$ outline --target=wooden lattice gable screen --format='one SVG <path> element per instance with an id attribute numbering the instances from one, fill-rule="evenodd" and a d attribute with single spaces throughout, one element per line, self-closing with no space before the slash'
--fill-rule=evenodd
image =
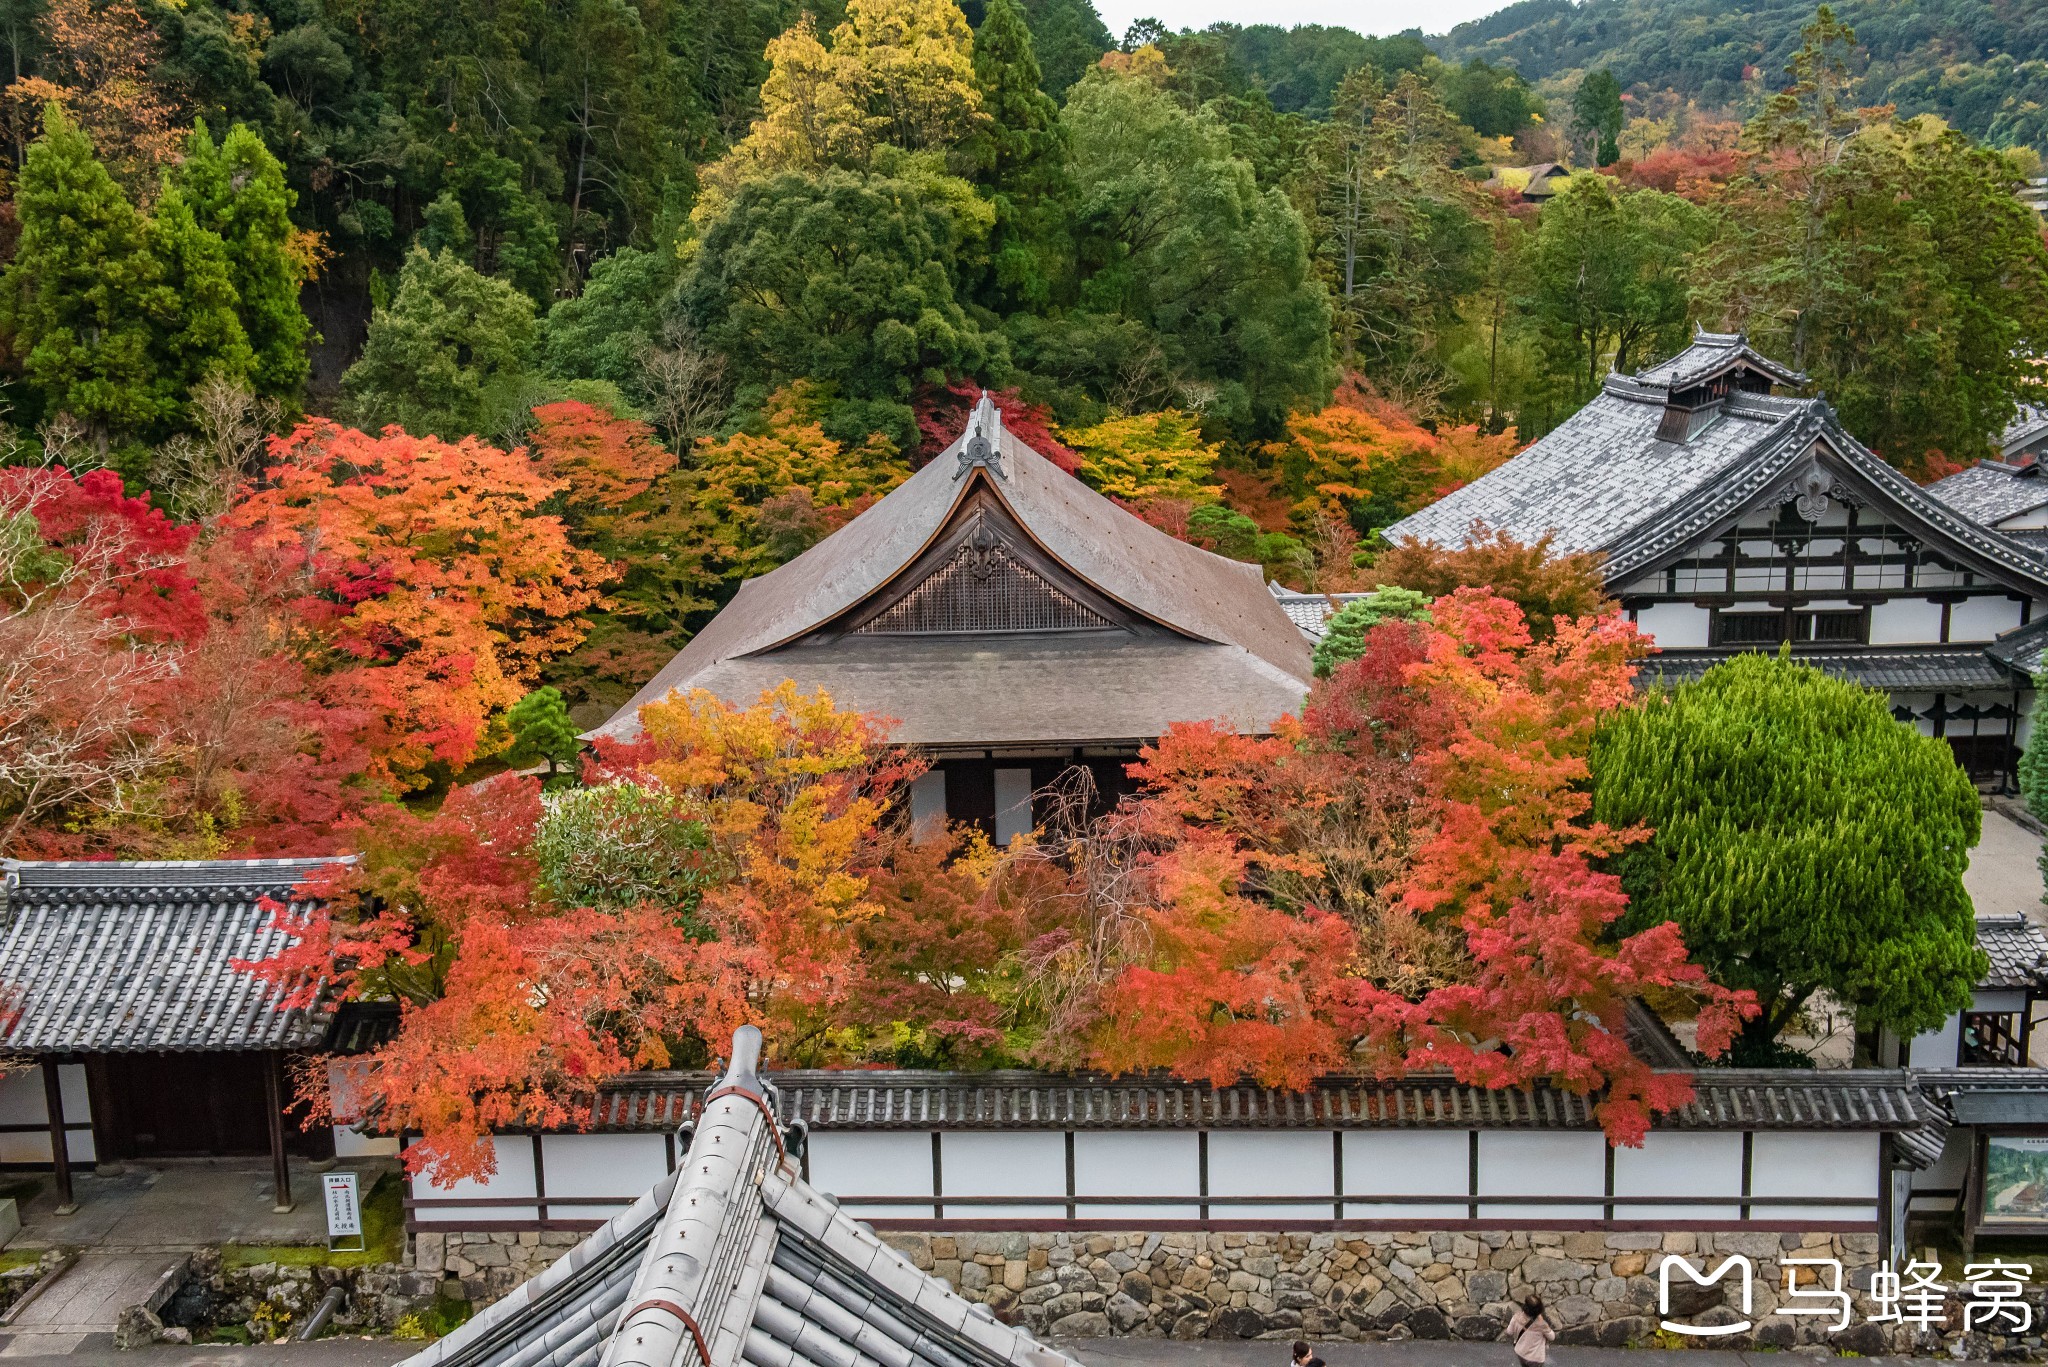
<path id="1" fill-rule="evenodd" d="M 858 635 L 989 634 L 1112 629 L 1131 625 L 1128 613 L 1047 557 L 998 504 L 984 497 L 970 500 L 944 535 L 893 582 L 848 615 L 846 630 Z"/>

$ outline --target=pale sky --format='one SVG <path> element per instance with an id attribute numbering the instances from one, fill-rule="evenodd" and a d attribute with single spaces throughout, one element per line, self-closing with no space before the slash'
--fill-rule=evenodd
<path id="1" fill-rule="evenodd" d="M 1201 28 L 1225 20 L 1242 24 L 1267 23 L 1288 27 L 1307 23 L 1347 27 L 1374 37 L 1420 27 L 1427 34 L 1441 34 L 1456 24 L 1502 9 L 1509 0 L 1095 0 L 1096 7 L 1113 36 L 1120 37 L 1131 22 L 1140 17 L 1155 17 L 1170 29 Z"/>

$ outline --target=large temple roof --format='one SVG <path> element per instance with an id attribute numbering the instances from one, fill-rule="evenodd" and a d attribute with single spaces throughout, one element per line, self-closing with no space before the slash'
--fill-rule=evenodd
<path id="1" fill-rule="evenodd" d="M 1620 582 L 1673 557 L 1765 502 L 1811 493 L 1841 495 L 1877 507 L 1969 564 L 2014 587 L 2048 595 L 2048 565 L 2028 547 L 1990 529 L 1902 476 L 1843 429 L 1825 400 L 1759 393 L 1760 388 L 1802 378 L 1752 351 L 1736 334 L 1701 334 L 1685 352 L 1634 377 L 1609 375 L 1600 393 L 1573 417 L 1498 468 L 1385 530 L 1387 539 L 1462 545 L 1478 524 L 1528 542 L 1550 535 L 1556 550 L 1602 554 L 1611 582 Z M 1672 427 L 1674 407 L 1696 420 Z M 1720 388 L 1706 401 L 1698 396 L 1710 383 Z"/>
<path id="2" fill-rule="evenodd" d="M 625 737 L 638 732 L 638 708 L 678 690 L 705 688 L 735 703 L 751 703 L 765 686 L 789 677 L 805 688 L 824 687 L 840 703 L 898 718 L 895 740 L 923 745 L 1151 738 L 1169 722 L 1227 715 L 1254 730 L 1299 707 L 1310 673 L 1307 644 L 1265 586 L 1258 567 L 1214 555 L 1161 532 L 1094 492 L 1004 430 L 994 404 L 984 397 L 959 440 L 879 502 L 796 560 L 744 584 L 732 602 L 597 732 Z M 932 554 L 963 534 L 966 519 L 1017 563 L 1030 562 L 1077 594 L 1091 596 L 1105 611 L 1075 610 L 1079 629 L 899 629 L 857 636 L 852 629 L 878 597 L 901 592 L 909 575 L 933 573 Z M 982 544 L 969 535 L 959 554 L 970 558 Z"/>
<path id="3" fill-rule="evenodd" d="M 760 1034 L 747 1026 L 735 1037 L 732 1066 L 698 1111 L 687 1151 L 675 1172 L 559 1261 L 457 1330 L 406 1361 L 404 1367 L 796 1367 L 1079 1367 L 920 1270 L 802 1178 L 786 1147 L 801 1131 L 786 1132 L 775 1120 L 776 1091 L 756 1075 Z"/>

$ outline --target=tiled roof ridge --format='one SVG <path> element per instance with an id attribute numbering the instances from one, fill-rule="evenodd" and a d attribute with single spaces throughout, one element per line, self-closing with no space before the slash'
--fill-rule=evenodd
<path id="1" fill-rule="evenodd" d="M 35 895 L 39 898 L 69 890 L 89 894 L 111 889 L 142 891 L 181 889 L 270 888 L 294 886 L 310 874 L 327 866 L 357 862 L 359 855 L 332 855 L 286 858 L 178 861 L 48 861 L 0 860 L 0 871 L 16 896 Z"/>
<path id="2" fill-rule="evenodd" d="M 817 1129 L 986 1128 L 1098 1129 L 1180 1127 L 1229 1128 L 1475 1128 L 1594 1129 L 1597 1098 L 1550 1087 L 1486 1089 L 1436 1074 L 1402 1079 L 1325 1079 L 1304 1093 L 1245 1084 L 1222 1088 L 1167 1079 L 1119 1079 L 1030 1074 L 779 1073 L 779 1114 Z M 1705 1068 L 1685 1071 L 1695 1085 L 1694 1101 L 1657 1119 L 1657 1129 L 1782 1128 L 1813 1124 L 1891 1131 L 1919 1124 L 1923 1107 L 1914 1100 L 1910 1076 L 1902 1070 L 1759 1070 Z M 610 1080 L 600 1090 L 595 1124 L 602 1130 L 649 1130 L 687 1123 L 703 1080 L 701 1074 L 638 1074 Z"/>
<path id="3" fill-rule="evenodd" d="M 745 1026 L 734 1037 L 731 1067 L 698 1099 L 680 1162 L 663 1182 L 534 1279 L 404 1364 L 411 1367 L 776 1367 L 1079 1367 L 1072 1359 L 1039 1343 L 922 1270 L 800 1175 L 801 1128 L 783 1126 L 774 1112 L 777 1090 L 756 1074 L 760 1032 Z"/>
<path id="4" fill-rule="evenodd" d="M 1660 404 L 1667 402 L 1669 390 L 1667 385 L 1646 381 L 1618 372 L 1610 372 L 1602 381 L 1602 391 L 1627 400 Z"/>

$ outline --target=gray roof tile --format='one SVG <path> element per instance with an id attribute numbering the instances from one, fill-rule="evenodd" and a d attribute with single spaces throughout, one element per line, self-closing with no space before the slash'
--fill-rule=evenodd
<path id="1" fill-rule="evenodd" d="M 1494 1090 L 1458 1083 L 1447 1075 L 1419 1074 L 1396 1080 L 1338 1077 L 1321 1079 L 1304 1093 L 1246 1085 L 1219 1088 L 1165 1079 L 1056 1076 L 1014 1072 L 968 1075 L 911 1071 L 867 1072 L 802 1071 L 778 1073 L 777 1113 L 787 1122 L 802 1119 L 814 1130 L 929 1129 L 1074 1129 L 1469 1128 L 1594 1129 L 1596 1099 L 1549 1087 Z M 1705 1068 L 1695 1072 L 1695 1102 L 1657 1119 L 1659 1129 L 1795 1128 L 1812 1124 L 1890 1131 L 1918 1124 L 1921 1117 L 1905 1074 L 1886 1071 L 1784 1071 Z M 601 1089 L 595 1125 L 609 1131 L 657 1130 L 688 1122 L 709 1075 L 701 1073 L 641 1073 L 613 1079 Z"/>
<path id="2" fill-rule="evenodd" d="M 2009 456 L 2019 453 L 2048 434 L 2048 406 L 2023 405 L 2014 419 L 2002 432 L 2000 442 L 2002 454 Z"/>
<path id="3" fill-rule="evenodd" d="M 2048 474 L 2038 465 L 2017 466 L 1987 460 L 1929 485 L 1926 491 L 1969 519 L 1988 527 L 2048 504 Z"/>
<path id="4" fill-rule="evenodd" d="M 1557 550 L 1603 553 L 1611 583 L 1625 582 L 1642 570 L 1698 544 L 1758 500 L 1779 493 L 1789 498 L 1817 445 L 1830 453 L 1845 492 L 1950 553 L 2017 587 L 2048 595 L 2048 564 L 2032 550 L 1972 520 L 1898 473 L 1844 430 L 1825 401 L 1740 392 L 1727 396 L 1717 420 L 1683 443 L 1657 439 L 1668 390 L 1642 379 L 1610 375 L 1600 394 L 1560 427 L 1491 472 L 1385 530 L 1385 537 L 1460 546 L 1478 523 L 1529 542 L 1550 534 Z"/>
<path id="5" fill-rule="evenodd" d="M 1320 641 L 1324 634 L 1324 622 L 1346 603 L 1369 596 L 1369 592 L 1308 593 L 1289 590 L 1278 584 L 1271 584 L 1270 590 L 1288 616 L 1311 642 Z"/>
<path id="6" fill-rule="evenodd" d="M 123 863 L 0 861 L 6 884 L 6 922 L 0 930 L 0 983 L 15 1013 L 0 1035 L 0 1048 L 26 1053 L 270 1049 L 301 1049 L 318 1045 L 328 1025 L 324 1013 L 279 1008 L 269 987 L 232 964 L 270 958 L 293 941 L 273 925 L 264 897 L 297 908 L 292 889 L 335 861 L 316 859 Z"/>
<path id="7" fill-rule="evenodd" d="M 776 1090 L 754 1075 L 751 1049 L 735 1041 L 736 1066 L 717 1086 L 718 1099 L 698 1103 L 694 1136 L 675 1173 L 544 1272 L 457 1330 L 406 1361 L 404 1367 L 728 1367 L 741 1362 L 768 1367 L 1079 1367 L 1025 1332 L 990 1320 L 939 1280 L 922 1272 L 802 1178 L 757 1099 L 774 1103 Z M 732 1161 L 706 1162 L 713 1151 Z"/>
<path id="8" fill-rule="evenodd" d="M 1980 916 L 1976 922 L 1976 940 L 1991 962 L 1978 987 L 2000 989 L 2029 988 L 2043 985 L 2048 976 L 2048 936 L 2034 923 L 2017 913 L 1999 916 Z"/>
<path id="9" fill-rule="evenodd" d="M 1644 383 L 1681 389 L 1740 366 L 1761 370 L 1778 383 L 1786 385 L 1804 384 L 1806 376 L 1781 364 L 1750 347 L 1743 333 L 1721 334 L 1697 331 L 1691 344 L 1673 357 L 1638 372 L 1636 378 Z"/>
<path id="10" fill-rule="evenodd" d="M 1889 649 L 1878 647 L 1849 652 L 1796 652 L 1792 658 L 1838 678 L 1886 691 L 1923 692 L 2011 689 L 2017 684 L 2013 674 L 1980 648 L 1952 649 Z M 1639 686 L 1697 681 L 1708 669 L 1741 651 L 1659 651 L 1641 663 L 1637 678 Z"/>

